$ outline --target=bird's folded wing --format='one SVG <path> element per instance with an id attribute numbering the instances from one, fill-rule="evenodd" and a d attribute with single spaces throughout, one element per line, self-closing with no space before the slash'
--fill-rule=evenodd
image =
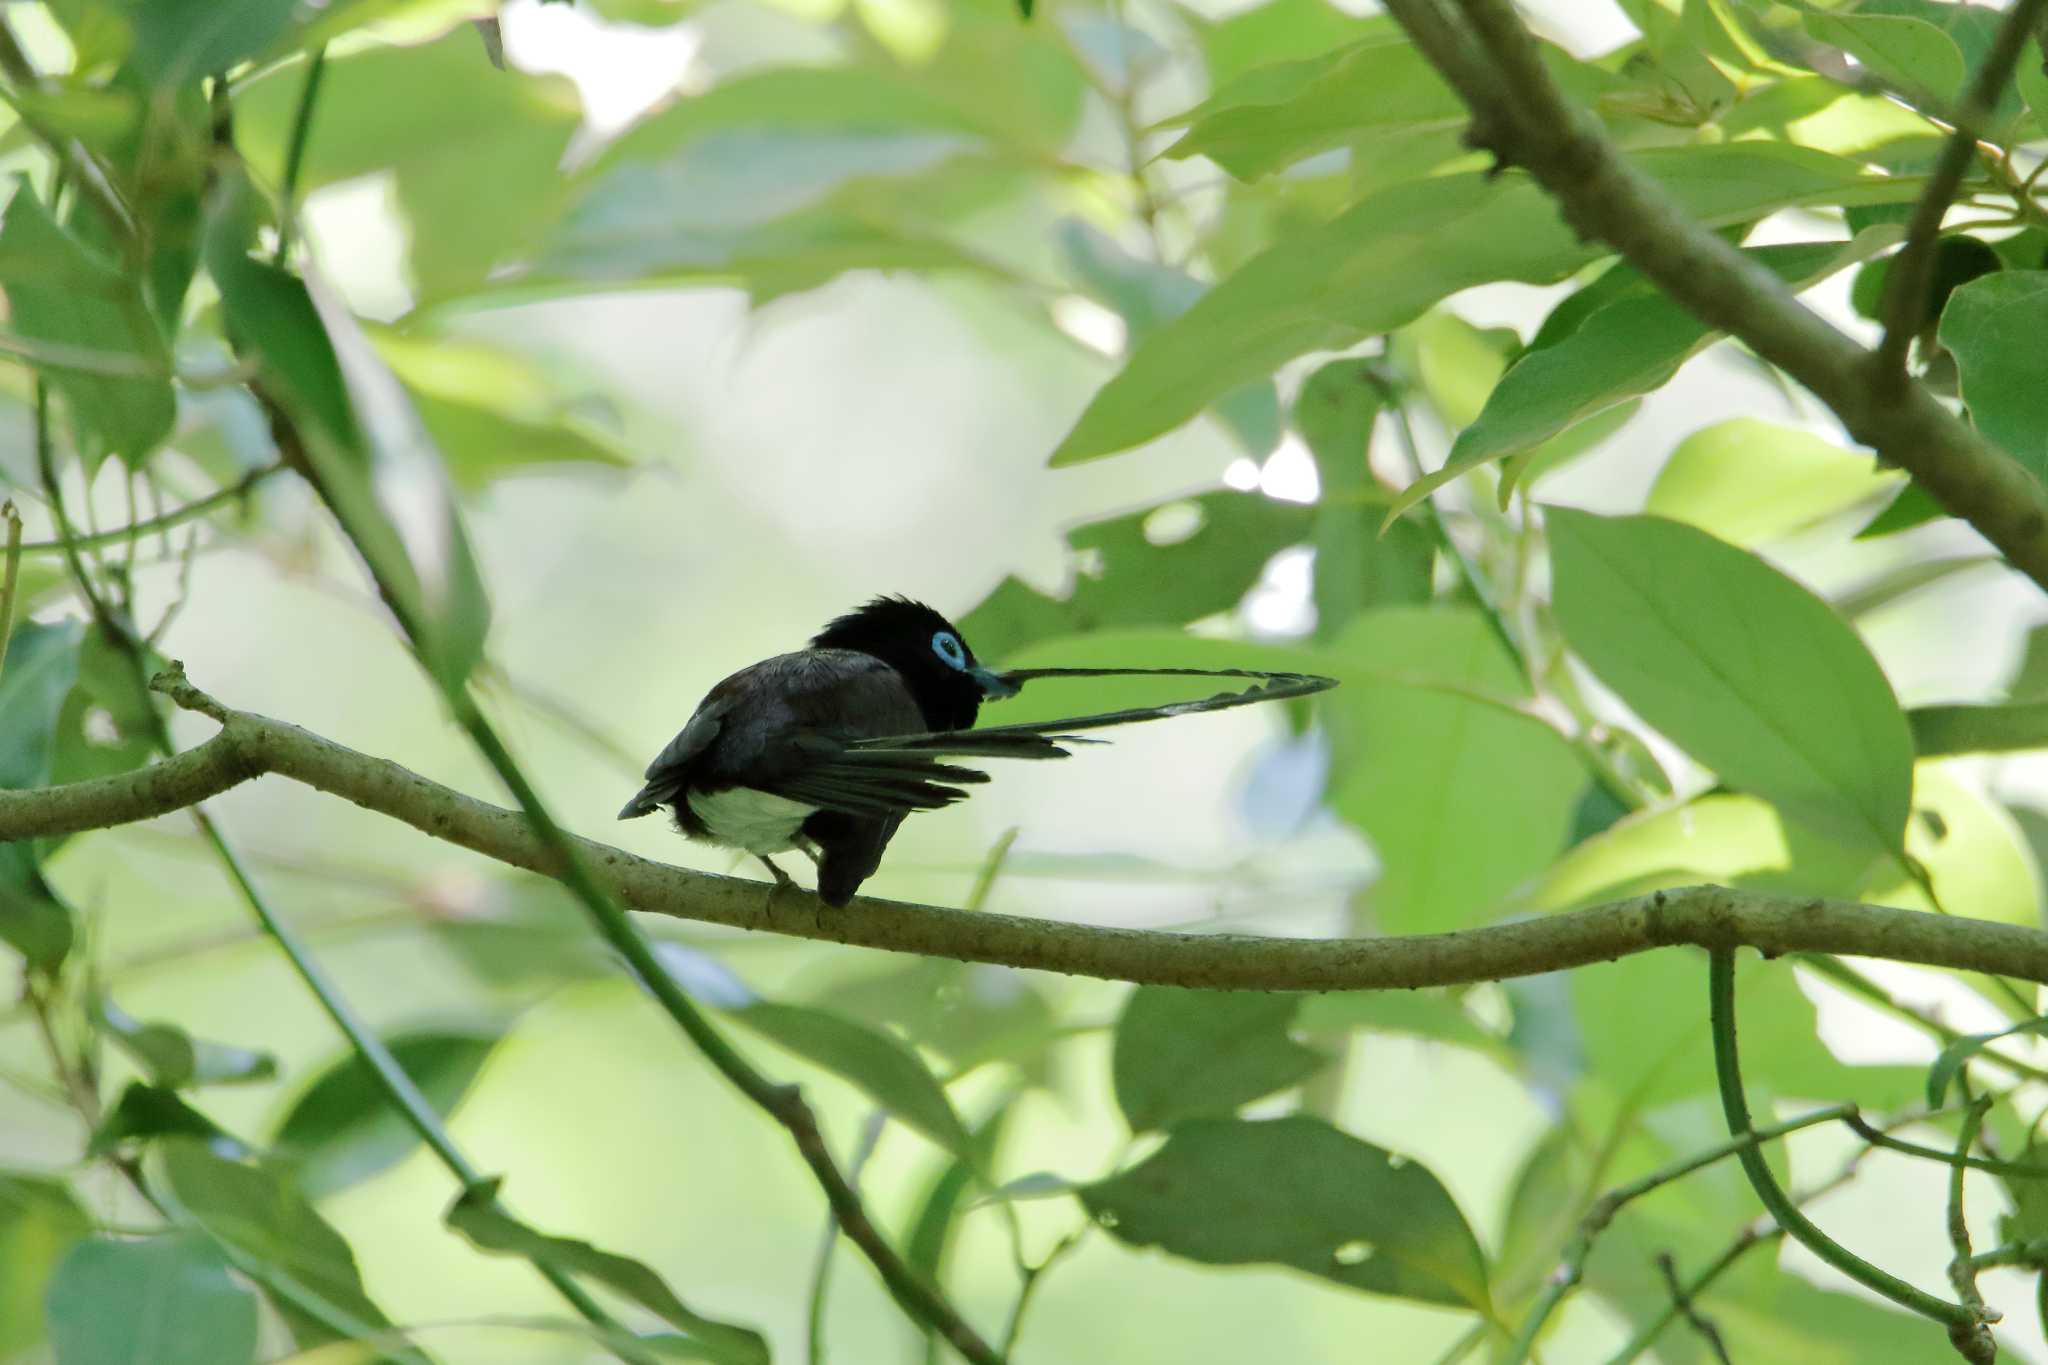
<path id="1" fill-rule="evenodd" d="M 943 763 L 928 753 L 861 749 L 830 737 L 812 734 L 792 737 L 777 766 L 782 770 L 770 778 L 752 783 L 759 789 L 825 809 L 870 817 L 884 817 L 915 809 L 933 809 L 963 798 L 968 794 L 955 784 L 981 784 L 989 780 L 985 772 Z"/>

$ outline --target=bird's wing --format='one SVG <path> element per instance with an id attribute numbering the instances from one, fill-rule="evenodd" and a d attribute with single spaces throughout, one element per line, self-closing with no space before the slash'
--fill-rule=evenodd
<path id="1" fill-rule="evenodd" d="M 645 772 L 646 785 L 620 810 L 619 819 L 637 818 L 677 800 L 690 774 L 692 762 L 705 752 L 719 735 L 727 705 L 715 690 L 699 708 L 682 730 L 652 760 Z"/>

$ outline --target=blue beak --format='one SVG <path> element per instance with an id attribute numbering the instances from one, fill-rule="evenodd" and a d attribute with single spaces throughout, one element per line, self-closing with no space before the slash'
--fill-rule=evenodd
<path id="1" fill-rule="evenodd" d="M 995 699 L 1007 698 L 1017 695 L 1021 689 L 1021 685 L 983 666 L 977 665 L 966 671 L 975 680 L 986 696 Z"/>

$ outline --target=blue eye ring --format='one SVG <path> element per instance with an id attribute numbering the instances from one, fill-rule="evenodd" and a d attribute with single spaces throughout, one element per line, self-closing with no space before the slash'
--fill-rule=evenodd
<path id="1" fill-rule="evenodd" d="M 963 671 L 967 670 L 967 660 L 964 646 L 956 636 L 946 630 L 935 633 L 932 639 L 932 649 L 946 665 L 956 670 Z"/>

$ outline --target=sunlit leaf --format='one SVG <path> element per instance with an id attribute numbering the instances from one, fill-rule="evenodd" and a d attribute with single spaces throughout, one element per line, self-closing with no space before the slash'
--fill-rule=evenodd
<path id="1" fill-rule="evenodd" d="M 1175 1127 L 1159 1150 L 1135 1166 L 1077 1191 L 1092 1214 L 1119 1240 L 1209 1264 L 1279 1263 L 1357 1289 L 1444 1304 L 1485 1309 L 1488 1303 L 1486 1263 L 1472 1232 L 1442 1184 L 1427 1168 L 1305 1116 L 1265 1121 L 1195 1119 Z"/>
<path id="2" fill-rule="evenodd" d="M 219 1252 L 204 1239 L 191 1234 L 173 1234 L 141 1240 L 90 1239 L 76 1245 L 58 1268 L 46 1297 L 50 1335 L 59 1365 L 235 1365 L 255 1359 L 258 1311 L 254 1295 L 231 1278 Z"/>
<path id="3" fill-rule="evenodd" d="M 1901 849 L 1912 782 L 1911 737 L 1889 684 L 1859 637 L 1817 597 L 1763 561 L 1693 528 L 1653 517 L 1605 518 L 1553 508 L 1549 515 L 1558 620 L 1574 649 L 1638 714 L 1738 789 L 1750 790 L 1805 817 L 1845 826 L 1882 849 Z"/>
<path id="4" fill-rule="evenodd" d="M 1673 450 L 1646 499 L 1645 512 L 1690 524 L 1734 545 L 1749 547 L 1801 531 L 1826 518 L 1887 495 L 1904 483 L 1900 475 L 1879 469 L 1870 458 L 1802 430 L 1748 418 L 1733 418 L 1696 431 Z"/>
<path id="5" fill-rule="evenodd" d="M 42 1342 L 48 1325 L 42 1305 L 51 1274 L 68 1251 L 91 1231 L 92 1221 L 62 1180 L 0 1169 L 0 1357 L 11 1358 Z"/>

